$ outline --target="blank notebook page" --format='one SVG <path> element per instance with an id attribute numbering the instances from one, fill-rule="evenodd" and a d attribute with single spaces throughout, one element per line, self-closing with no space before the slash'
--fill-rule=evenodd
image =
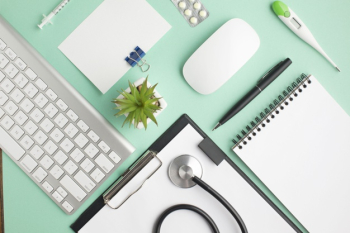
<path id="1" fill-rule="evenodd" d="M 240 143 L 241 149 L 234 147 L 234 151 L 261 180 L 309 231 L 313 233 L 350 232 L 350 117 L 335 101 L 312 75 L 309 79 L 311 83 L 305 82 L 306 87 L 301 86 L 302 92 L 296 91 L 297 95 L 292 101 L 288 101 L 288 105 L 283 104 L 285 110 L 279 110 L 279 114 L 274 113 L 274 118 L 269 116 L 270 123 L 264 120 L 265 127 L 260 126 L 261 131 L 254 130 L 256 137 L 250 131 L 251 140 L 246 140 L 246 145 Z"/>

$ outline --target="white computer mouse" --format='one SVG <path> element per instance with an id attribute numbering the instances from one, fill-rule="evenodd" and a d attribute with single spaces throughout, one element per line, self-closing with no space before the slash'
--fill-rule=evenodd
<path id="1" fill-rule="evenodd" d="M 193 89 L 202 94 L 210 94 L 214 92 L 218 89 L 234 75 L 255 53 L 258 49 L 260 45 L 260 40 L 258 35 L 252 27 L 248 23 L 241 19 L 235 18 L 237 19 L 231 19 L 222 26 L 208 39 L 202 44 L 188 60 L 185 64 L 183 70 L 183 74 L 187 82 Z"/>

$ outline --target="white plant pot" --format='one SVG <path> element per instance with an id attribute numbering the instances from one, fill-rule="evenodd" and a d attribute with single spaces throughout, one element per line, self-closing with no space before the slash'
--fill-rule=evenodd
<path id="1" fill-rule="evenodd" d="M 154 92 L 154 96 L 157 98 L 161 98 L 159 101 L 161 109 L 155 112 L 154 115 L 157 119 L 157 117 L 160 113 L 164 111 L 164 110 L 167 106 L 167 104 L 165 100 L 162 97 L 157 91 L 155 88 Z M 141 78 L 134 82 L 134 85 L 137 87 L 142 84 L 145 80 L 145 78 Z M 140 122 L 137 128 L 139 129 L 143 129 L 144 127 L 142 123 L 143 122 Z M 122 99 L 124 98 L 123 95 L 120 95 L 116 98 L 118 99 Z M 147 83 L 147 87 L 151 87 L 152 86 L 148 81 Z M 128 92 L 131 92 L 130 88 L 128 88 L 124 91 Z M 151 121 L 152 120 L 148 118 L 147 121 L 147 123 L 148 125 Z M 127 117 L 128 116 L 128 112 L 127 114 L 123 114 Z M 134 120 L 132 123 L 134 124 Z M 117 104 L 116 104 L 117 106 L 119 105 Z"/>

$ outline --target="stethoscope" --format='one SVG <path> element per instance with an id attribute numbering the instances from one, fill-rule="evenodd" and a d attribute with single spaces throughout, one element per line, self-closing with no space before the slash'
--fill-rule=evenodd
<path id="1" fill-rule="evenodd" d="M 203 173 L 203 169 L 201 164 L 198 159 L 190 155 L 181 155 L 173 160 L 170 165 L 168 170 L 168 174 L 170 179 L 175 186 L 182 188 L 190 188 L 196 185 L 198 185 L 213 196 L 215 198 L 230 212 L 237 222 L 240 228 L 242 233 L 248 233 L 247 229 L 242 219 L 238 213 L 225 198 L 220 195 L 217 191 L 212 188 L 201 179 Z M 212 229 L 214 233 L 219 233 L 219 230 L 212 218 L 204 211 L 196 206 L 185 204 L 179 204 L 181 205 L 176 205 L 169 208 L 162 213 L 156 222 L 155 233 L 160 233 L 161 227 L 163 222 L 168 215 L 175 211 L 180 210 L 189 210 L 194 212 L 202 216 L 208 223 Z"/>

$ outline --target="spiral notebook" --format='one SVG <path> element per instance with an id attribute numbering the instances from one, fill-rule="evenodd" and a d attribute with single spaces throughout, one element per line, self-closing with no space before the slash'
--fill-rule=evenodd
<path id="1" fill-rule="evenodd" d="M 271 104 L 258 116 L 232 141 L 236 144 L 232 149 L 304 226 L 308 231 L 313 233 L 350 232 L 350 138 L 350 117 L 335 101 L 312 75 L 308 76 L 303 75 L 290 86 Z"/>

